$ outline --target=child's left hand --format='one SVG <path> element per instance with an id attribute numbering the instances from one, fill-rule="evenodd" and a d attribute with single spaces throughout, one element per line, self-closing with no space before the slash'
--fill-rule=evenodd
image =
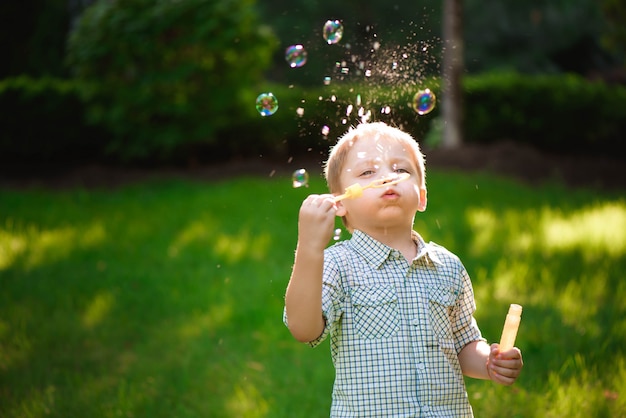
<path id="1" fill-rule="evenodd" d="M 490 354 L 487 363 L 487 369 L 489 376 L 493 381 L 503 385 L 510 385 L 514 383 L 518 377 L 523 366 L 523 361 L 521 352 L 516 346 L 505 352 L 499 352 L 499 344 L 495 343 L 490 345 Z"/>

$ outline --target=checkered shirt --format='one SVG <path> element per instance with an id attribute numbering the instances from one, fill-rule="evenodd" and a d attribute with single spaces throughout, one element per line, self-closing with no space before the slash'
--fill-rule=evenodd
<path id="1" fill-rule="evenodd" d="M 436 243 L 427 243 L 414 231 L 413 238 L 418 247 L 418 256 L 409 264 L 400 252 L 380 243 L 364 233 L 356 230 L 351 239 L 335 244 L 325 250 L 322 302 L 326 325 L 322 335 L 308 344 L 315 347 L 330 335 L 331 354 L 336 373 L 332 398 L 331 417 L 451 417 L 473 417 L 457 355 L 467 343 L 483 339 L 473 316 L 475 309 L 474 295 L 470 278 L 458 257 Z"/>

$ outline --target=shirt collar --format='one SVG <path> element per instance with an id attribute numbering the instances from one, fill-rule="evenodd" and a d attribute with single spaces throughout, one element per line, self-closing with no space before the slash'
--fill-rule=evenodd
<path id="1" fill-rule="evenodd" d="M 355 230 L 352 235 L 350 242 L 355 251 L 361 254 L 374 268 L 379 268 L 389 257 L 392 252 L 396 250 L 376 240 L 362 231 Z M 437 255 L 432 243 L 426 243 L 423 239 L 416 231 L 412 231 L 412 237 L 417 246 L 417 256 L 411 262 L 425 257 L 426 262 L 430 261 L 435 264 L 444 265 Z"/>

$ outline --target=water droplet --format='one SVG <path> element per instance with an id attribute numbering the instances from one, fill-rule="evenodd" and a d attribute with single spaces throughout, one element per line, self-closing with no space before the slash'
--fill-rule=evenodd
<path id="1" fill-rule="evenodd" d="M 413 100 L 413 107 L 416 112 L 420 115 L 424 115 L 429 113 L 435 108 L 436 100 L 436 96 L 432 91 L 428 89 L 420 90 L 415 94 Z"/>
<path id="2" fill-rule="evenodd" d="M 326 40 L 328 44 L 334 44 L 338 43 L 341 39 L 343 35 L 343 27 L 342 23 L 338 20 L 329 20 L 324 24 L 323 31 L 323 36 L 325 40 Z"/>
<path id="3" fill-rule="evenodd" d="M 298 187 L 308 186 L 309 176 L 308 172 L 304 169 L 299 169 L 295 171 L 294 172 L 292 176 L 292 184 L 294 188 L 300 188 Z"/>
<path id="4" fill-rule="evenodd" d="M 271 93 L 263 93 L 258 96 L 256 100 L 256 108 L 259 113 L 263 116 L 270 116 L 274 114 L 278 109 L 278 101 L 276 97 Z"/>
<path id="5" fill-rule="evenodd" d="M 306 63 L 307 59 L 307 53 L 303 46 L 303 45 L 298 44 L 296 45 L 292 45 L 287 48 L 285 52 L 285 58 L 287 62 L 291 68 L 297 68 L 301 67 Z"/>

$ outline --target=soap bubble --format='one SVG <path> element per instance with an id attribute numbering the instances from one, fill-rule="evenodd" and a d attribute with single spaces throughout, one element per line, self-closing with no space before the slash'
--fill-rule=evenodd
<path id="1" fill-rule="evenodd" d="M 330 76 L 326 76 L 324 79 L 324 85 L 330 85 L 331 81 L 331 77 Z"/>
<path id="2" fill-rule="evenodd" d="M 338 43 L 341 39 L 343 35 L 343 27 L 342 23 L 338 20 L 329 20 L 324 24 L 323 31 L 323 36 L 325 40 L 326 40 L 328 44 L 334 44 Z"/>
<path id="3" fill-rule="evenodd" d="M 323 136 L 328 136 L 329 132 L 330 132 L 330 128 L 326 125 L 325 124 L 322 128 L 321 132 Z"/>
<path id="4" fill-rule="evenodd" d="M 259 113 L 263 116 L 270 116 L 274 114 L 278 109 L 278 101 L 276 97 L 270 92 L 268 93 L 263 93 L 258 96 L 256 100 L 256 108 Z"/>
<path id="5" fill-rule="evenodd" d="M 338 228 L 334 230 L 334 233 L 333 240 L 337 241 L 341 238 L 341 234 L 342 232 L 341 228 Z"/>
<path id="6" fill-rule="evenodd" d="M 292 45 L 287 48 L 285 52 L 285 58 L 291 68 L 297 68 L 301 67 L 306 63 L 307 59 L 307 53 L 302 45 L 298 44 L 299 45 Z"/>
<path id="7" fill-rule="evenodd" d="M 300 188 L 298 187 L 308 186 L 308 182 L 309 178 L 308 172 L 304 169 L 299 169 L 295 171 L 294 172 L 292 176 L 292 184 L 294 188 Z"/>
<path id="8" fill-rule="evenodd" d="M 424 115 L 429 113 L 435 108 L 436 100 L 436 96 L 432 91 L 428 89 L 424 89 L 417 92 L 413 98 L 413 102 L 412 102 L 414 110 L 420 115 Z"/>

